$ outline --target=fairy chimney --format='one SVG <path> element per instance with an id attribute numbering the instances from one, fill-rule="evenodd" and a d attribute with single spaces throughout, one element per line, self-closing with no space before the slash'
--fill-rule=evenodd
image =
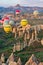
<path id="1" fill-rule="evenodd" d="M 32 65 L 37 65 L 37 63 L 35 62 L 33 62 Z"/>
<path id="2" fill-rule="evenodd" d="M 32 39 L 31 37 L 32 41 L 34 38 L 34 34 L 32 32 Z"/>
<path id="3" fill-rule="evenodd" d="M 2 65 L 2 62 L 0 58 L 0 65 Z"/>
<path id="4" fill-rule="evenodd" d="M 15 39 L 17 35 L 17 28 L 16 27 L 12 29 L 14 30 L 11 32 L 15 34 Z"/>
<path id="5" fill-rule="evenodd" d="M 13 52 L 17 51 L 16 50 L 16 45 L 14 43 Z"/>
<path id="6" fill-rule="evenodd" d="M 40 26 L 43 31 L 43 25 Z"/>
<path id="7" fill-rule="evenodd" d="M 25 33 L 24 38 L 25 42 L 27 38 L 27 34 Z"/>
<path id="8" fill-rule="evenodd" d="M 4 53 L 2 53 L 1 58 L 2 63 L 4 63 L 5 62 L 5 58 Z"/>
<path id="9" fill-rule="evenodd" d="M 17 62 L 17 65 L 22 65 L 21 59 L 19 58 Z"/>
<path id="10" fill-rule="evenodd" d="M 41 43 L 43 46 L 43 40 L 42 38 Z"/>
<path id="11" fill-rule="evenodd" d="M 36 62 L 33 64 L 38 64 L 37 58 L 33 55 L 35 54 L 32 54 L 32 55 L 26 63 L 25 65 L 32 65 L 33 62 Z"/>
<path id="12" fill-rule="evenodd" d="M 24 49 L 27 45 L 25 41 L 24 40 L 24 45 L 23 43 Z"/>
<path id="13" fill-rule="evenodd" d="M 37 30 L 35 28 L 35 40 L 37 40 Z"/>
<path id="14" fill-rule="evenodd" d="M 14 56 L 12 52 L 6 63 L 8 64 L 8 63 L 12 61 L 13 63 L 14 61 Z"/>
<path id="15" fill-rule="evenodd" d="M 22 29 L 18 31 L 19 33 L 19 37 L 23 35 L 22 33 Z"/>

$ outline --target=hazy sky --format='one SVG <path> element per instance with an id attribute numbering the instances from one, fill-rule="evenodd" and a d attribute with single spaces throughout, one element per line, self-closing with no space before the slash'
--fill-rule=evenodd
<path id="1" fill-rule="evenodd" d="M 0 6 L 6 6 L 4 7 L 12 6 L 16 6 L 14 5 L 19 4 L 25 6 L 36 6 L 43 7 L 43 0 L 0 0 Z"/>

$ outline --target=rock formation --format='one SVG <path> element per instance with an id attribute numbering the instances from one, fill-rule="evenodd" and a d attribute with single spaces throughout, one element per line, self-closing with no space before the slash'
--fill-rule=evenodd
<path id="1" fill-rule="evenodd" d="M 10 62 L 14 62 L 14 56 L 12 52 L 8 59 L 6 63 L 8 64 Z"/>
<path id="2" fill-rule="evenodd" d="M 26 63 L 25 65 L 34 65 L 32 64 L 37 65 L 38 63 L 38 61 L 34 54 L 32 54 L 32 55 Z"/>
<path id="3" fill-rule="evenodd" d="M 19 58 L 17 62 L 17 65 L 22 65 L 21 59 Z"/>
<path id="4" fill-rule="evenodd" d="M 5 62 L 5 58 L 4 53 L 2 53 L 1 58 L 1 62 L 4 63 Z"/>

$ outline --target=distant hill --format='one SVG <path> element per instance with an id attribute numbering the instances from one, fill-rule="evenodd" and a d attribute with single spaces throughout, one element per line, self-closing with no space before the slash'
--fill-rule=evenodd
<path id="1" fill-rule="evenodd" d="M 35 10 L 37 10 L 41 13 L 43 13 L 43 7 L 29 7 L 21 6 L 18 4 L 15 6 L 11 6 L 6 8 L 4 7 L 0 7 L 0 13 L 4 13 L 15 12 L 16 9 L 21 10 L 21 12 L 27 12 L 31 13 Z"/>

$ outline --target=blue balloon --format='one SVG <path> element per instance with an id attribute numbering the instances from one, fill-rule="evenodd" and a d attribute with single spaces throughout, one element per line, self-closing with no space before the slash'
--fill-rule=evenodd
<path id="1" fill-rule="evenodd" d="M 7 21 L 4 21 L 3 25 L 8 25 L 9 24 L 9 20 L 5 20 Z"/>

